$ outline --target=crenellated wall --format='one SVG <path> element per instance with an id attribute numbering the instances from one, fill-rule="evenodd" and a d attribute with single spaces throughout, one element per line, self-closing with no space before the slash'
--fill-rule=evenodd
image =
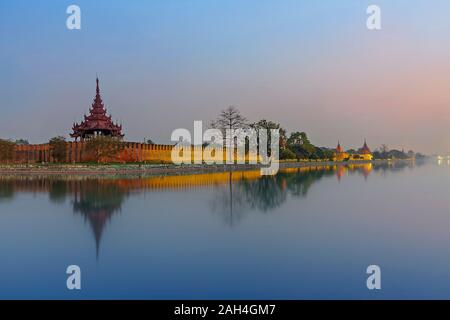
<path id="1" fill-rule="evenodd" d="M 15 153 L 14 162 L 19 163 L 24 163 L 45 162 L 54 162 L 50 154 L 50 148 L 49 144 L 42 144 L 40 145 L 15 145 Z"/>
<path id="2" fill-rule="evenodd" d="M 120 163 L 141 162 L 170 163 L 172 162 L 171 156 L 173 145 L 150 144 L 130 142 L 124 142 L 123 147 L 116 156 L 106 160 L 105 162 L 115 162 Z M 51 163 L 55 162 L 51 153 L 49 144 L 42 144 L 38 145 L 16 145 L 14 163 Z M 86 151 L 86 142 L 67 142 L 66 161 L 68 163 L 97 162 L 94 154 Z M 192 160 L 194 156 L 202 153 L 202 147 L 191 147 Z M 211 156 L 205 152 L 203 155 L 203 160 L 208 160 Z M 226 152 L 224 149 L 224 160 L 226 157 Z M 245 161 L 249 160 L 247 155 Z"/>
<path id="3" fill-rule="evenodd" d="M 116 162 L 120 163 L 133 162 L 171 162 L 171 153 L 173 146 L 171 145 L 162 145 L 128 142 L 124 142 L 123 147 L 116 156 L 108 160 L 108 162 Z M 50 163 L 55 162 L 51 154 L 50 148 L 50 144 L 41 144 L 39 145 L 19 145 L 15 146 L 15 155 L 14 162 L 19 163 Z M 66 159 L 66 163 L 95 162 L 96 158 L 94 154 L 87 151 L 85 142 L 67 142 Z"/>

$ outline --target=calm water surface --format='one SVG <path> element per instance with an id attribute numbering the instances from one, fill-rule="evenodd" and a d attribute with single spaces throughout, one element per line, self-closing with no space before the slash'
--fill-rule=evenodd
<path id="1" fill-rule="evenodd" d="M 289 170 L 281 172 L 275 177 L 260 177 L 258 172 L 243 172 L 180 176 L 152 177 L 64 177 L 0 176 L 0 298 L 68 298 L 237 299 L 362 298 L 450 298 L 450 167 L 446 164 L 427 163 L 423 164 L 398 163 L 394 165 L 362 165 Z M 382 272 L 382 290 L 375 292 L 366 289 L 366 267 L 372 264 L 380 265 Z M 72 264 L 80 265 L 82 272 L 82 291 L 69 291 L 66 287 L 66 267 Z"/>

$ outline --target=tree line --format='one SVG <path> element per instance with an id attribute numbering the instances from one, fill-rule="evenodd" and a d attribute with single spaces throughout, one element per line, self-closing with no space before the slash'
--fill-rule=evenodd
<path id="1" fill-rule="evenodd" d="M 256 122 L 250 122 L 244 117 L 236 107 L 231 106 L 220 112 L 216 120 L 212 122 L 211 126 L 222 130 L 229 129 L 239 129 L 252 128 L 256 130 L 264 129 L 268 130 L 273 129 L 279 129 L 280 135 L 279 148 L 280 146 L 280 159 L 289 160 L 332 160 L 336 150 L 333 148 L 322 147 L 312 144 L 306 133 L 302 131 L 292 131 L 288 137 L 287 131 L 278 123 L 263 119 Z M 373 154 L 374 159 L 402 159 L 423 158 L 426 156 L 411 150 L 407 151 L 394 149 L 390 150 L 384 143 L 380 148 L 375 150 Z M 350 149 L 345 152 L 351 154 L 357 154 L 360 150 Z M 270 147 L 270 136 L 268 143 Z"/>
<path id="2" fill-rule="evenodd" d="M 274 129 L 279 129 L 279 151 L 280 159 L 285 160 L 333 160 L 335 149 L 317 146 L 312 144 L 307 134 L 303 131 L 296 131 L 292 132 L 288 135 L 286 130 L 278 123 L 264 119 L 252 122 L 242 115 L 238 108 L 231 106 L 220 112 L 216 119 L 211 122 L 211 127 L 219 129 L 225 132 L 226 128 L 232 130 L 251 128 L 257 132 L 263 129 L 267 130 Z M 86 140 L 85 150 L 93 155 L 98 163 L 105 162 L 116 155 L 124 146 L 123 142 L 119 139 L 106 136 L 97 136 Z M 423 157 L 425 156 L 411 150 L 407 152 L 394 149 L 390 150 L 385 144 L 373 152 L 374 159 L 403 159 Z M 55 162 L 65 162 L 67 149 L 65 136 L 58 136 L 49 140 L 50 149 L 51 155 Z M 9 162 L 13 160 L 15 145 L 25 145 L 29 144 L 27 140 L 21 139 L 15 141 L 0 139 L 0 162 Z M 359 151 L 351 149 L 346 151 L 350 154 L 354 154 Z M 268 140 L 268 145 L 271 146 L 271 138 L 269 133 Z M 153 141 L 149 139 L 147 143 L 153 144 Z"/>
<path id="3" fill-rule="evenodd" d="M 219 129 L 223 131 L 227 129 L 235 129 L 233 130 L 250 128 L 255 129 L 257 132 L 262 129 L 268 130 L 273 129 L 279 129 L 279 151 L 280 159 L 289 160 L 316 160 L 320 159 L 325 160 L 331 160 L 334 154 L 334 150 L 329 148 L 319 147 L 312 144 L 305 132 L 301 131 L 292 132 L 288 137 L 287 131 L 278 123 L 264 119 L 254 122 L 248 121 L 235 106 L 231 106 L 220 112 L 216 120 L 212 122 L 211 127 Z M 269 136 L 268 144 L 270 147 L 271 141 L 270 134 Z"/>

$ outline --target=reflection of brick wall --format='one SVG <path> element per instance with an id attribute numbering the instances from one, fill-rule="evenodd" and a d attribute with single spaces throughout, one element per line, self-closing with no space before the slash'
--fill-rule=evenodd
<path id="1" fill-rule="evenodd" d="M 145 162 L 172 163 L 171 159 L 172 145 L 162 145 L 128 142 L 124 142 L 124 148 L 115 157 L 106 160 L 109 162 L 126 163 L 135 162 Z M 55 162 L 51 155 L 49 143 L 39 145 L 16 145 L 15 163 L 30 163 Z M 85 150 L 85 142 L 67 142 L 66 163 L 95 162 L 96 160 L 95 155 Z M 191 154 L 193 158 L 196 151 L 201 153 L 202 147 L 192 148 Z M 210 157 L 206 151 L 203 155 L 205 161 Z M 224 160 L 226 157 L 226 152 L 224 149 Z M 248 161 L 248 154 L 245 159 Z"/>

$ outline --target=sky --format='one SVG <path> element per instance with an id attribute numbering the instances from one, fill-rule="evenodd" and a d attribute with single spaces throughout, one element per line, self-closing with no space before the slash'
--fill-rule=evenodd
<path id="1" fill-rule="evenodd" d="M 32 143 L 43 143 L 57 135 L 69 136 L 73 122 L 80 121 L 91 105 L 95 94 L 95 76 L 99 76 L 102 96 L 109 113 L 123 124 L 126 141 L 143 141 L 147 138 L 159 143 L 169 143 L 172 130 L 179 128 L 193 129 L 193 120 L 203 120 L 206 126 L 227 106 L 234 105 L 251 121 L 266 119 L 280 123 L 288 132 L 305 131 L 315 145 L 334 147 L 339 139 L 345 149 L 361 147 L 365 137 L 372 150 L 384 143 L 390 147 L 429 153 L 450 153 L 450 35 L 450 1 L 444 0 L 370 0 L 317 1 L 285 0 L 72 0 L 10 1 L 0 0 L 0 138 L 27 139 Z M 381 7 L 382 30 L 371 31 L 366 28 L 366 9 L 371 3 Z M 67 7 L 76 3 L 81 9 L 81 30 L 66 29 Z"/>

